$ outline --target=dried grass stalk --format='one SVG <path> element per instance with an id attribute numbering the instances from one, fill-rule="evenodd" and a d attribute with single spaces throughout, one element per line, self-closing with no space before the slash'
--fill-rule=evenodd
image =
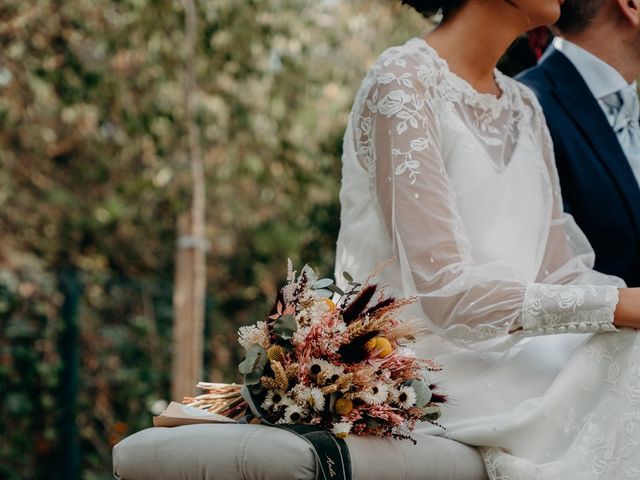
<path id="1" fill-rule="evenodd" d="M 222 415 L 235 420 L 238 420 L 244 416 L 247 405 L 245 401 L 239 393 L 243 385 L 201 382 L 196 386 L 206 392 L 196 397 L 184 397 L 183 403 L 195 408 L 212 413 Z"/>

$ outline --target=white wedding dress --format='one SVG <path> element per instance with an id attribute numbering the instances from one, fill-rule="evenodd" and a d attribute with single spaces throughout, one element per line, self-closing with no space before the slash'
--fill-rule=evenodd
<path id="1" fill-rule="evenodd" d="M 614 328 L 612 321 L 622 280 L 592 271 L 594 255 L 590 245 L 571 217 L 564 214 L 550 138 L 540 106 L 530 90 L 496 71 L 501 97 L 479 93 L 449 70 L 447 63 L 424 41 L 417 38 L 383 53 L 363 81 L 351 113 L 344 143 L 341 228 L 338 241 L 336 275 L 348 270 L 355 278 L 365 278 L 390 258 L 380 276 L 390 294 L 418 297 L 413 313 L 433 332 L 415 346 L 420 355 L 437 360 L 444 369 L 437 380 L 451 398 L 441 420 L 446 432 L 426 424 L 420 428 L 480 447 L 491 480 L 543 480 L 640 479 L 640 344 L 636 330 Z"/>

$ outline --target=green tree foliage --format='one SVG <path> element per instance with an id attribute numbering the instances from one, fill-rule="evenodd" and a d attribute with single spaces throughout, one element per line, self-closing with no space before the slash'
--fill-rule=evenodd
<path id="1" fill-rule="evenodd" d="M 70 264 L 80 269 L 84 290 L 80 307 L 80 387 L 77 422 L 81 439 L 83 476 L 88 479 L 110 478 L 110 447 L 126 435 L 150 425 L 151 413 L 168 394 L 172 290 L 176 216 L 187 207 L 189 182 L 183 103 L 183 13 L 177 0 L 4 0 L 0 5 L 0 365 L 0 428 L 5 436 L 0 446 L 0 477 L 12 479 L 49 478 L 58 444 L 56 430 L 61 296 L 56 272 Z M 236 327 L 262 317 L 283 275 L 287 256 L 331 274 L 339 216 L 338 199 L 341 139 L 352 98 L 367 67 L 384 48 L 421 32 L 427 25 L 419 16 L 385 0 L 316 1 L 306 0 L 199 0 L 200 33 L 197 63 L 197 119 L 201 129 L 207 175 L 209 257 L 207 319 L 208 380 L 237 380 Z"/>
<path id="2" fill-rule="evenodd" d="M 0 4 L 0 432 L 0 477 L 11 479 L 51 478 L 57 443 L 60 314 L 59 269 L 72 265 L 80 270 L 84 290 L 80 305 L 80 386 L 77 421 L 81 442 L 84 479 L 110 479 L 111 447 L 128 434 L 151 425 L 151 415 L 168 396 L 171 354 L 172 292 L 176 218 L 188 205 L 189 177 L 183 103 L 183 13 L 178 0 L 3 0 Z M 284 275 L 286 258 L 315 265 L 324 274 L 332 274 L 335 241 L 339 224 L 339 192 L 341 142 L 351 102 L 366 69 L 383 49 L 422 32 L 429 26 L 420 16 L 387 0 L 200 0 L 196 104 L 208 184 L 207 221 L 208 228 L 207 381 L 238 381 L 235 331 L 239 326 L 263 317 Z"/>

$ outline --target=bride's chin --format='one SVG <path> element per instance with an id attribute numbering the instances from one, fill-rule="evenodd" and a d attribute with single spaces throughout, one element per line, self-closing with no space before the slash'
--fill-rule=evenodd
<path id="1" fill-rule="evenodd" d="M 559 19 L 561 15 L 561 7 L 564 3 L 564 0 L 552 0 L 552 2 L 549 6 L 549 14 L 545 21 L 539 26 L 546 26 L 555 24 Z"/>
<path id="2" fill-rule="evenodd" d="M 533 25 L 530 29 L 554 25 L 559 19 L 560 17 L 560 12 L 559 10 L 557 15 L 552 15 L 546 16 L 535 22 L 531 22 L 533 23 Z"/>
<path id="3" fill-rule="evenodd" d="M 561 13 L 561 6 L 564 2 L 564 0 L 520 0 L 513 3 L 519 7 L 529 20 L 529 28 L 534 28 L 552 25 L 556 23 L 560 17 Z"/>

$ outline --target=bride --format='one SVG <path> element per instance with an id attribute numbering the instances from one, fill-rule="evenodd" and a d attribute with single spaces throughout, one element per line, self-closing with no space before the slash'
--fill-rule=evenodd
<path id="1" fill-rule="evenodd" d="M 635 329 L 640 326 L 640 291 L 625 288 L 622 280 L 593 271 L 593 250 L 570 216 L 564 213 L 550 138 L 540 107 L 531 91 L 494 69 L 498 60 L 513 41 L 526 30 L 557 21 L 562 0 L 404 0 L 425 16 L 443 9 L 443 21 L 432 33 L 383 52 L 364 80 L 354 103 L 344 142 L 341 227 L 337 249 L 337 273 L 347 271 L 363 279 L 387 259 L 394 259 L 380 276 L 393 294 L 418 297 L 415 313 L 432 332 L 417 346 L 419 352 L 443 365 L 442 378 L 436 379 L 452 398 L 442 420 L 447 429 L 432 432 L 479 447 L 492 480 L 535 480 L 640 479 L 640 343 Z"/>

